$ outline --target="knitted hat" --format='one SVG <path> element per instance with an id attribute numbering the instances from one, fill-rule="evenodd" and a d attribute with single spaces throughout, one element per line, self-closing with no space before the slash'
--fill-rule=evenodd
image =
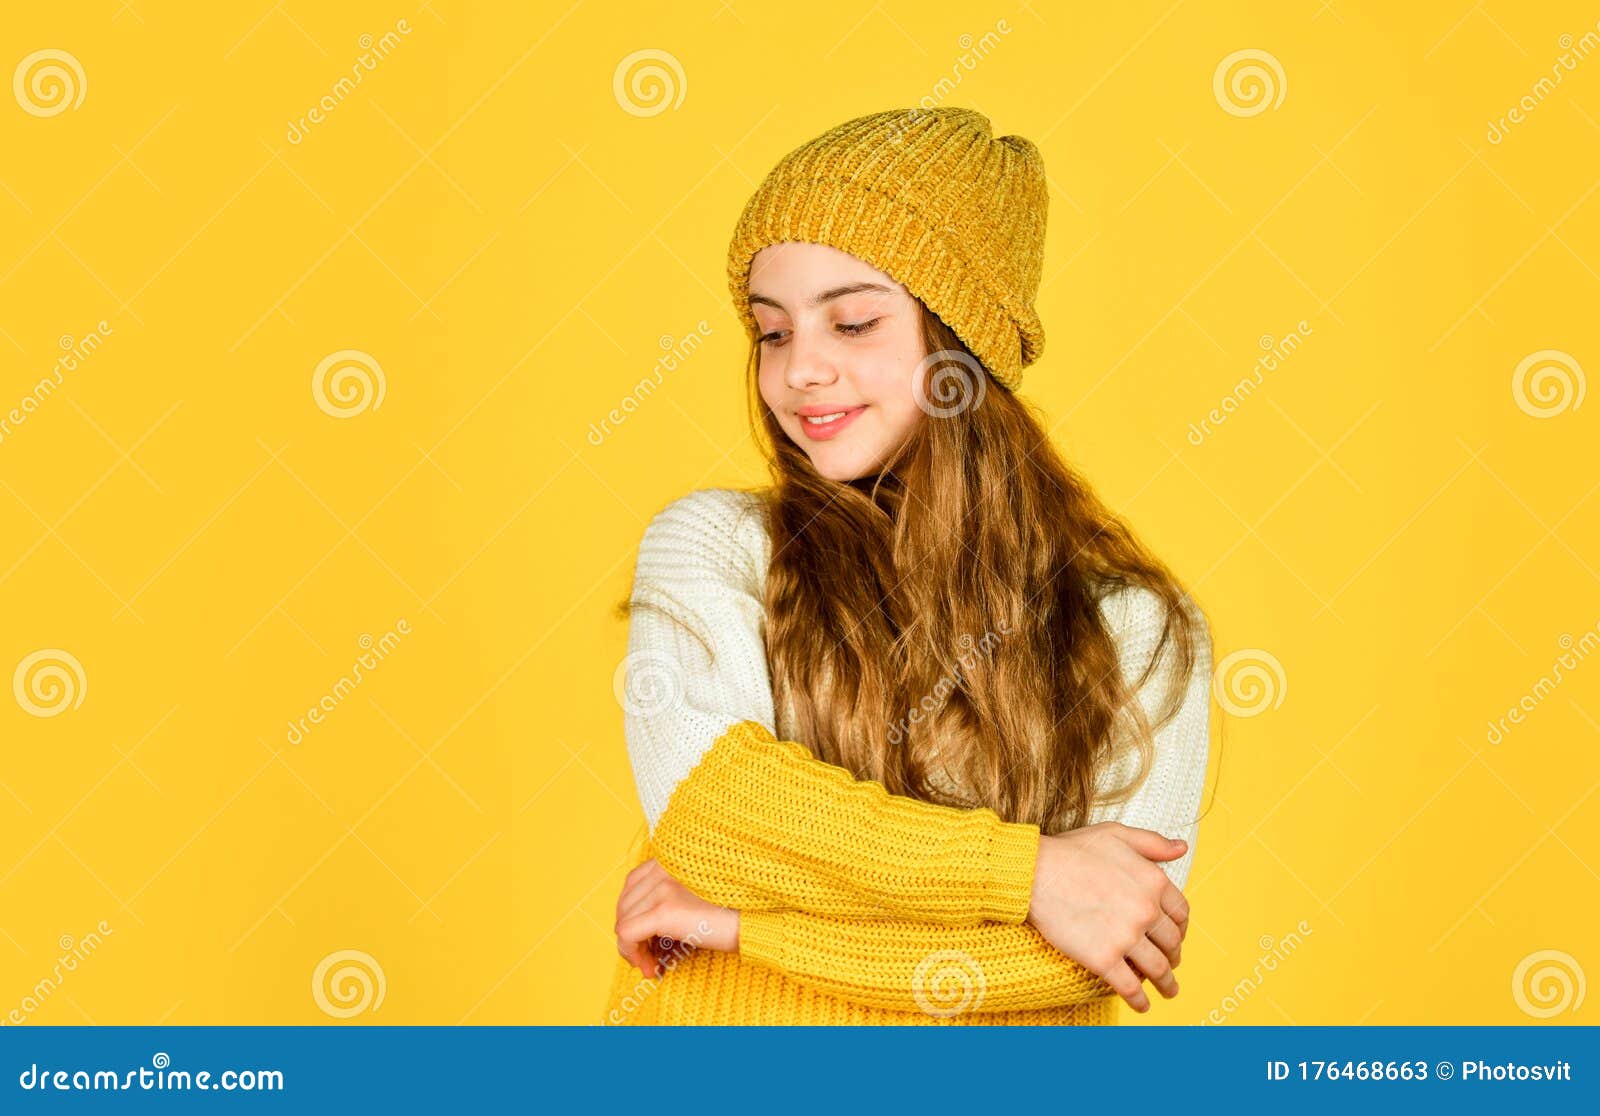
<path id="1" fill-rule="evenodd" d="M 753 338 L 759 331 L 747 300 L 751 259 L 763 246 L 788 240 L 827 244 L 859 258 L 898 281 L 948 325 L 1002 386 L 1016 388 L 1024 368 L 1039 358 L 1045 338 L 1033 304 L 1041 277 L 1048 198 L 1042 157 L 1033 142 L 1015 134 L 994 138 L 988 118 L 973 109 L 943 107 L 886 111 L 863 116 L 834 127 L 783 157 L 749 200 L 734 231 L 728 258 L 728 278 L 736 312 Z"/>

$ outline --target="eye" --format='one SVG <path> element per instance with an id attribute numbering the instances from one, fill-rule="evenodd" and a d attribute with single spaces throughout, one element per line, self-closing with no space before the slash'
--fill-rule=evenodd
<path id="1" fill-rule="evenodd" d="M 860 323 L 841 323 L 837 327 L 840 331 L 853 336 L 861 335 L 868 332 L 877 325 L 881 318 L 876 318 Z"/>
<path id="2" fill-rule="evenodd" d="M 777 347 L 776 340 L 783 331 L 774 331 L 761 335 L 758 339 L 758 343 L 772 347 Z"/>

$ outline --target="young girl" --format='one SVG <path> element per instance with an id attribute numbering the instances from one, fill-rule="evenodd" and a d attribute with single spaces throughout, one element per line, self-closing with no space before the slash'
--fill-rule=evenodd
<path id="1" fill-rule="evenodd" d="M 626 740 L 649 831 L 617 904 L 618 965 L 605 1018 L 611 1023 L 1113 1023 L 1119 998 L 1146 1012 L 1146 979 L 1170 998 L 1190 913 L 1184 896 L 1207 761 L 1211 647 L 1204 615 L 1171 574 L 1058 456 L 1038 418 L 1013 391 L 1044 345 L 1033 303 L 1041 272 L 1048 186 L 1038 150 L 1022 136 L 993 137 L 988 119 L 969 109 L 872 113 L 834 128 L 781 159 L 745 207 L 729 252 L 730 290 L 752 341 L 750 376 L 774 484 L 764 490 L 698 489 L 652 518 L 641 542 L 632 594 L 623 701 Z"/>

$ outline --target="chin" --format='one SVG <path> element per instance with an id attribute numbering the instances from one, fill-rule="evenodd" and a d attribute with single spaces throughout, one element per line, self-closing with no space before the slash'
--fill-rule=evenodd
<path id="1" fill-rule="evenodd" d="M 815 455 L 811 458 L 813 466 L 820 475 L 827 479 L 840 483 L 847 483 L 873 474 L 877 469 L 869 462 L 855 461 L 855 454 L 849 457 L 836 459 L 824 458 L 820 460 Z"/>

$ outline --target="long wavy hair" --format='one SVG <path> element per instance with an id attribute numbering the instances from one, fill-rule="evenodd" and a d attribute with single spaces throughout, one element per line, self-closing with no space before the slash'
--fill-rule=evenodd
<path id="1" fill-rule="evenodd" d="M 1001 817 L 1057 833 L 1087 824 L 1094 803 L 1124 801 L 1148 774 L 1154 731 L 1176 714 L 1195 663 L 1193 597 L 1060 456 L 1030 405 L 994 380 L 950 328 L 919 300 L 927 358 L 917 384 L 926 413 L 875 475 L 845 482 L 824 478 L 782 428 L 758 391 L 760 344 L 753 339 L 747 368 L 752 421 L 773 479 L 762 495 L 772 554 L 765 584 L 766 650 L 776 708 L 791 715 L 795 737 L 821 758 L 904 795 L 954 805 L 992 807 Z M 1161 643 L 1130 686 L 1098 602 L 1106 593 L 1136 584 L 1156 593 L 1166 607 Z M 1141 752 L 1134 778 L 1101 794 L 1099 775 L 1123 746 Z M 1150 718 L 1135 696 L 1173 647 L 1171 682 Z M 929 773 L 940 763 L 965 795 L 947 794 Z"/>

